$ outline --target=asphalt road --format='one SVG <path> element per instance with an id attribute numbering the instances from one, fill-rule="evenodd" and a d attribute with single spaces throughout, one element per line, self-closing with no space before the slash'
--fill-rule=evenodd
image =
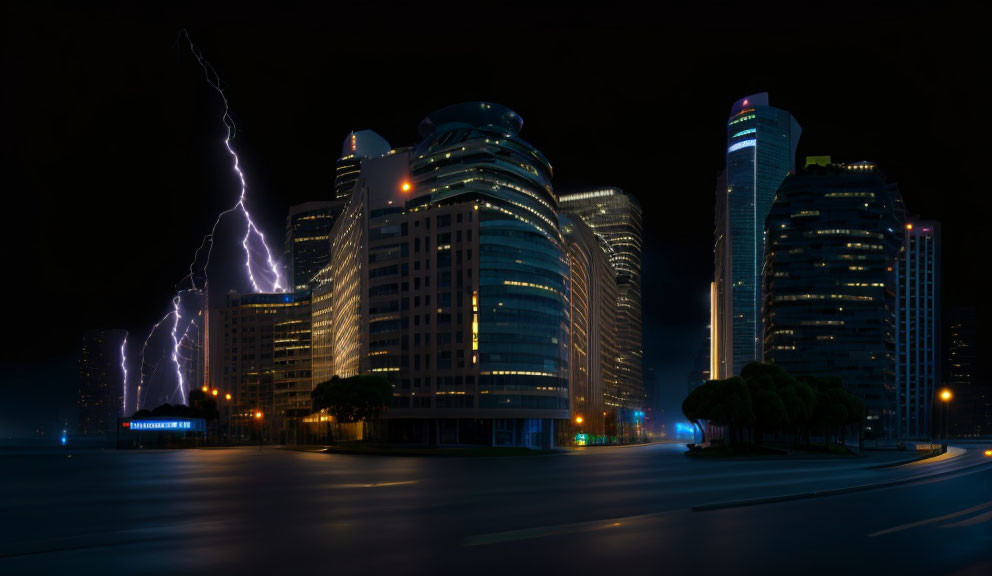
<path id="1" fill-rule="evenodd" d="M 890 468 L 869 468 L 906 455 L 880 452 L 864 459 L 789 461 L 701 461 L 684 457 L 681 445 L 591 449 L 575 454 L 510 458 L 434 458 L 361 456 L 299 452 L 272 448 L 133 452 L 0 454 L 0 574 L 126 574 L 451 573 L 598 573 L 624 571 L 756 574 L 919 573 L 992 574 L 992 460 L 975 447 L 952 459 Z M 695 512 L 694 506 L 899 481 L 895 486 L 816 498 Z"/>

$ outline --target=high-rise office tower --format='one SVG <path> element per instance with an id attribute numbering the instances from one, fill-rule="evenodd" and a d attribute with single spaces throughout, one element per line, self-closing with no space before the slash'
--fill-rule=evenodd
<path id="1" fill-rule="evenodd" d="M 288 269 L 288 277 L 295 290 L 307 290 L 314 275 L 329 262 L 330 249 L 329 234 L 335 219 L 345 205 L 343 199 L 333 201 L 312 201 L 290 207 L 286 220 L 285 243 L 285 259 Z"/>
<path id="2" fill-rule="evenodd" d="M 87 331 L 83 337 L 79 367 L 80 380 L 78 394 L 79 420 L 79 432 L 83 435 L 103 435 L 115 430 L 117 417 L 123 414 L 124 374 L 122 346 L 127 333 L 124 329 L 96 329 Z"/>
<path id="3" fill-rule="evenodd" d="M 310 371 L 311 353 L 311 304 L 309 291 L 299 291 L 294 293 L 275 293 L 227 294 L 227 306 L 207 313 L 215 313 L 215 325 L 210 329 L 219 331 L 219 344 L 210 348 L 211 364 L 223 365 L 222 377 L 210 385 L 223 395 L 232 394 L 230 430 L 235 437 L 253 435 L 261 428 L 266 438 L 274 439 L 291 427 L 294 419 L 310 412 L 312 383 Z M 253 420 L 252 413 L 263 412 L 261 423 Z"/>
<path id="4" fill-rule="evenodd" d="M 911 220 L 905 224 L 902 250 L 896 262 L 896 368 L 895 379 L 899 405 L 897 432 L 903 437 L 921 439 L 929 437 L 932 431 L 932 408 L 935 395 L 943 374 L 941 368 L 942 353 L 941 340 L 941 269 L 939 223 L 932 221 Z"/>
<path id="5" fill-rule="evenodd" d="M 643 378 L 643 346 L 641 282 L 642 218 L 641 208 L 635 198 L 614 187 L 578 191 L 562 195 L 559 200 L 562 211 L 577 216 L 599 236 L 603 238 L 611 250 L 610 258 L 617 275 L 618 299 L 618 328 L 617 332 L 618 374 L 621 406 L 633 410 L 642 410 L 645 396 Z"/>
<path id="6" fill-rule="evenodd" d="M 759 93 L 739 100 L 733 105 L 727 125 L 726 200 L 720 199 L 717 204 L 726 208 L 726 233 L 729 240 L 729 278 L 724 278 L 724 283 L 730 292 L 730 347 L 726 352 L 732 363 L 725 375 L 738 374 L 746 363 L 762 359 L 761 292 L 761 277 L 764 258 L 764 225 L 777 189 L 788 174 L 795 170 L 795 155 L 801 128 L 789 112 L 770 106 L 767 93 Z"/>
<path id="7" fill-rule="evenodd" d="M 876 166 L 870 163 L 832 164 L 829 157 L 810 158 L 805 169 L 783 181 L 766 221 L 767 244 L 764 271 L 764 356 L 795 375 L 838 376 L 850 392 L 866 401 L 868 434 L 892 437 L 896 431 L 895 348 L 895 323 L 896 301 L 894 266 L 903 241 L 903 205 L 897 188 L 883 179 Z"/>
<path id="8" fill-rule="evenodd" d="M 616 334 L 617 330 L 617 298 L 616 273 L 608 257 L 612 251 L 607 244 L 577 217 L 559 214 L 559 222 L 565 237 L 570 270 L 569 311 L 570 327 L 569 388 L 571 396 L 571 425 L 575 434 L 606 435 L 606 413 L 620 409 L 622 397 L 617 376 Z"/>
<path id="9" fill-rule="evenodd" d="M 343 142 L 341 158 L 337 159 L 334 186 L 336 199 L 345 199 L 350 198 L 353 187 L 359 176 L 362 160 L 366 158 L 374 158 L 388 154 L 391 148 L 388 142 L 372 130 L 363 130 L 349 133 Z"/>
<path id="10" fill-rule="evenodd" d="M 421 142 L 412 150 L 398 150 L 364 161 L 346 208 L 332 231 L 331 263 L 318 276 L 327 280 L 314 293 L 329 289 L 332 297 L 322 301 L 313 314 L 330 312 L 334 374 L 344 376 L 369 372 L 386 376 L 395 385 L 392 406 L 386 413 L 381 433 L 394 440 L 546 445 L 556 437 L 554 421 L 569 419 L 568 358 L 568 266 L 557 218 L 557 203 L 550 184 L 551 168 L 541 154 L 518 136 L 523 121 L 512 111 L 496 104 L 475 102 L 453 106 L 431 114 L 420 125 Z"/>

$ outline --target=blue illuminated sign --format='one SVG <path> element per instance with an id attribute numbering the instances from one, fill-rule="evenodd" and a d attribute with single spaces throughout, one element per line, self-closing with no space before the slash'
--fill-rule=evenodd
<path id="1" fill-rule="evenodd" d="M 756 139 L 748 139 L 736 143 L 728 147 L 728 154 L 741 149 L 748 147 L 756 147 Z"/>
<path id="2" fill-rule="evenodd" d="M 202 419 L 145 419 L 140 420 L 129 420 L 122 422 L 122 428 L 134 431 L 173 431 L 177 432 L 196 431 L 201 431 L 205 430 L 205 421 Z"/>
<path id="3" fill-rule="evenodd" d="M 191 430 L 191 422 L 187 421 L 132 421 L 130 427 L 133 430 Z"/>

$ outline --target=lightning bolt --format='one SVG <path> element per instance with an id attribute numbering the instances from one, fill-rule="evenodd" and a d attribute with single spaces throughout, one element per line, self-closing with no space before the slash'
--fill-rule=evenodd
<path id="1" fill-rule="evenodd" d="M 224 143 L 226 149 L 232 158 L 233 168 L 240 184 L 240 192 L 236 203 L 219 214 L 210 232 L 204 239 L 195 253 L 193 262 L 190 266 L 189 278 L 192 286 L 196 289 L 194 268 L 200 252 L 207 245 L 207 261 L 204 265 L 204 275 L 206 279 L 206 264 L 209 263 L 212 252 L 214 236 L 221 219 L 229 213 L 240 212 L 245 220 L 245 233 L 242 244 L 245 254 L 246 271 L 254 292 L 284 292 L 279 271 L 265 240 L 264 235 L 252 219 L 246 205 L 247 187 L 245 176 L 241 168 L 239 157 L 232 146 L 232 142 L 236 135 L 236 126 L 230 112 L 229 102 L 221 84 L 219 76 L 214 68 L 203 56 L 201 51 L 193 42 L 187 30 L 182 28 L 180 35 L 186 39 L 190 50 L 203 71 L 206 81 L 221 97 L 224 107 L 222 119 L 227 131 Z M 258 239 L 264 250 L 266 263 L 272 279 L 267 289 L 260 285 L 252 268 L 251 248 L 249 244 L 253 235 Z"/>
<path id="2" fill-rule="evenodd" d="M 121 366 L 123 378 L 123 389 L 122 416 L 127 416 L 127 379 L 126 356 L 126 349 L 128 334 L 126 331 L 120 350 L 121 350 Z"/>
<path id="3" fill-rule="evenodd" d="M 237 132 L 236 126 L 230 112 L 229 101 L 221 85 L 220 78 L 213 66 L 204 58 L 201 51 L 193 42 L 187 30 L 182 28 L 179 38 L 185 38 L 190 51 L 202 69 L 207 82 L 220 96 L 224 106 L 222 120 L 227 130 L 224 145 L 232 160 L 233 170 L 237 176 L 240 187 L 238 198 L 234 205 L 219 213 L 210 231 L 203 239 L 193 256 L 188 275 L 178 282 L 177 287 L 188 279 L 193 290 L 205 292 L 208 284 L 207 269 L 212 253 L 217 228 L 224 216 L 237 212 L 244 218 L 245 232 L 241 244 L 244 250 L 246 273 L 254 292 L 285 292 L 278 267 L 266 242 L 264 235 L 252 219 L 247 206 L 247 182 L 239 158 L 232 144 Z M 181 294 L 177 294 L 172 300 L 173 310 L 169 312 L 152 327 L 142 346 L 139 380 L 136 397 L 136 407 L 140 407 L 142 389 L 145 383 L 146 353 L 152 338 L 167 319 L 172 318 L 170 334 L 172 342 L 171 360 L 175 368 L 179 392 L 182 402 L 186 404 L 186 394 L 180 359 L 180 347 L 187 337 L 191 326 L 195 326 L 195 320 L 189 320 L 181 337 L 177 335 L 182 318 L 180 310 Z M 264 250 L 267 272 L 253 270 L 252 255 L 252 243 L 254 237 Z M 197 264 L 204 249 L 206 249 L 206 259 L 202 266 L 203 286 L 197 286 Z M 122 369 L 124 369 L 124 350 L 122 345 Z M 159 368 L 157 363 L 149 380 Z"/>
<path id="4" fill-rule="evenodd" d="M 186 405 L 186 396 L 183 387 L 183 379 L 181 366 L 179 362 L 179 341 L 176 334 L 181 316 L 179 307 L 180 301 L 180 297 L 178 294 L 173 300 L 173 304 L 174 308 L 173 312 L 174 320 L 171 332 L 171 336 L 173 344 L 173 348 L 171 357 L 176 369 L 178 381 L 178 387 L 182 403 Z"/>
<path id="5" fill-rule="evenodd" d="M 136 394 L 136 407 L 140 409 L 141 405 L 141 394 L 145 378 L 145 369 L 146 361 L 145 357 L 149 343 L 152 337 L 158 329 L 174 312 L 170 310 L 164 317 L 154 324 L 144 342 L 141 351 L 141 362 L 139 372 L 139 382 Z"/>

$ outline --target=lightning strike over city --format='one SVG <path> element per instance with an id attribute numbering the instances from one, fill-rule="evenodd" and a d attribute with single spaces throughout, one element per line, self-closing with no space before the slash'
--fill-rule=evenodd
<path id="1" fill-rule="evenodd" d="M 834 576 L 991 575 L 992 569 L 992 303 L 984 287 L 990 260 L 985 80 L 988 20 L 979 2 L 724 2 L 322 2 L 51 2 L 3 1 L 0 177 L 4 222 L 4 330 L 0 331 L 0 575 L 403 575 L 712 574 Z"/>

